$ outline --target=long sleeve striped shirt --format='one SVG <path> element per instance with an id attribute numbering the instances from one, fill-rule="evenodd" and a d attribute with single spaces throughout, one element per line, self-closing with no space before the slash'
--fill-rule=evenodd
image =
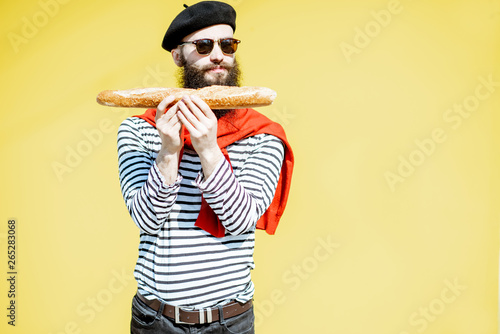
<path id="1" fill-rule="evenodd" d="M 226 147 L 231 163 L 222 158 L 208 179 L 204 179 L 199 158 L 196 152 L 185 148 L 179 167 L 178 179 L 172 184 L 167 185 L 155 162 L 156 157 L 161 147 L 161 140 L 156 129 L 141 118 L 130 117 L 119 126 L 117 142 L 121 190 L 129 213 L 140 231 L 139 255 L 134 272 L 138 285 L 138 291 L 147 298 L 156 298 L 173 305 L 201 308 L 224 304 L 231 300 L 245 302 L 253 297 L 254 289 L 250 274 L 254 266 L 253 257 L 256 222 L 269 206 L 273 199 L 284 157 L 284 145 L 276 136 L 261 134 L 238 141 Z M 227 231 L 223 238 L 216 238 L 194 225 L 200 209 L 202 195 L 217 215 Z"/>

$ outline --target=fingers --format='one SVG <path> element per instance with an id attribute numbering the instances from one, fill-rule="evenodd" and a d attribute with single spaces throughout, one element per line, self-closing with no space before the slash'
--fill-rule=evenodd
<path id="1" fill-rule="evenodd" d="M 183 99 L 178 103 L 179 115 L 180 116 L 181 116 L 190 123 L 196 126 L 199 124 L 200 119 L 203 115 L 199 109 L 192 103 L 188 97 L 183 97 Z"/>
<path id="2" fill-rule="evenodd" d="M 200 98 L 196 96 L 184 96 L 182 100 L 179 103 L 179 110 L 184 114 L 185 118 L 195 126 L 196 126 L 200 123 L 207 126 L 215 120 L 216 120 L 216 116 L 207 104 Z"/>
<path id="3" fill-rule="evenodd" d="M 182 124 L 185 126 L 189 133 L 194 134 L 198 132 L 196 129 L 197 127 L 193 126 L 193 122 L 199 124 L 199 121 L 195 119 L 195 117 L 190 112 L 185 110 L 186 106 L 184 105 L 179 107 L 179 111 L 176 115 Z"/>
<path id="4" fill-rule="evenodd" d="M 173 127 L 177 128 L 178 125 L 179 127 L 182 125 L 180 120 L 177 114 L 175 114 L 169 119 L 164 121 L 163 123 L 160 119 L 160 125 L 162 128 L 164 127 L 168 128 Z"/>
<path id="5" fill-rule="evenodd" d="M 169 96 L 168 96 L 161 101 L 157 108 L 157 111 L 165 111 L 166 107 L 167 107 L 174 102 L 175 98 L 175 96 L 171 95 Z"/>
<path id="6" fill-rule="evenodd" d="M 189 97 L 188 102 L 189 104 L 193 106 L 195 105 L 199 108 L 198 109 L 202 111 L 205 116 L 209 118 L 216 118 L 215 115 L 211 109 L 207 104 L 205 101 L 204 101 L 199 97 L 195 95 L 193 95 Z"/>
<path id="7" fill-rule="evenodd" d="M 175 100 L 175 96 L 170 96 L 162 100 L 158 106 L 157 111 L 155 117 L 155 121 L 157 129 L 161 132 L 166 134 L 172 132 L 170 131 L 178 132 L 182 125 L 177 115 L 178 109 L 178 103 L 172 106 Z M 169 107 L 171 107 L 166 111 L 165 113 L 165 109 Z"/>
<path id="8" fill-rule="evenodd" d="M 156 127 L 160 136 L 162 143 L 162 147 L 166 147 L 169 152 L 176 152 L 179 150 L 181 143 L 181 136 L 182 124 L 179 118 L 175 112 L 171 117 L 168 115 L 172 109 L 176 109 L 175 105 L 165 114 L 156 121 Z"/>
<path id="9" fill-rule="evenodd" d="M 163 116 L 165 113 L 166 108 L 172 105 L 172 104 L 175 100 L 175 98 L 172 94 L 171 96 L 168 96 L 160 102 L 160 103 L 157 107 L 157 109 L 155 117 L 155 121 L 157 122 L 159 118 Z"/>

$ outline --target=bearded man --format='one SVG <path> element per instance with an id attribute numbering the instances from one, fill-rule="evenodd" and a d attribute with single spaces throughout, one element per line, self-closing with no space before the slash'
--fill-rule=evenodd
<path id="1" fill-rule="evenodd" d="M 286 203 L 290 184 L 293 162 L 293 155 L 282 127 L 252 109 L 224 110 L 211 110 L 205 102 L 195 96 L 186 96 L 176 104 L 171 97 L 165 98 L 156 109 L 149 109 L 144 114 L 128 118 L 121 124 L 118 133 L 119 173 L 122 193 L 131 217 L 140 230 L 139 254 L 134 273 L 139 288 L 132 302 L 131 333 L 254 333 L 253 299 L 254 289 L 250 274 L 254 267 L 253 256 L 256 229 L 263 229 L 273 235 Z M 240 41 L 234 38 L 236 13 L 230 5 L 215 1 L 204 1 L 185 8 L 172 22 L 165 35 L 162 46 L 171 53 L 175 64 L 182 68 L 181 82 L 184 87 L 197 88 L 212 85 L 239 85 L 239 71 L 235 53 Z"/>

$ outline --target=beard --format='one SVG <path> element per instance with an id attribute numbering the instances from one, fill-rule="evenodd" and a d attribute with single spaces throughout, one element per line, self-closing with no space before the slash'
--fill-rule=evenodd
<path id="1" fill-rule="evenodd" d="M 216 64 L 213 63 L 202 68 L 199 68 L 189 63 L 188 65 L 183 53 L 181 53 L 181 68 L 179 71 L 179 76 L 178 83 L 180 87 L 187 88 L 197 89 L 212 85 L 233 86 L 240 86 L 241 73 L 239 68 L 239 64 L 235 58 L 234 63 L 230 65 L 224 63 Z M 208 71 L 217 67 L 223 67 L 228 72 L 222 73 L 215 73 L 215 79 L 207 79 L 205 75 Z M 234 109 L 217 109 L 213 111 L 218 120 L 225 115 L 234 111 Z"/>

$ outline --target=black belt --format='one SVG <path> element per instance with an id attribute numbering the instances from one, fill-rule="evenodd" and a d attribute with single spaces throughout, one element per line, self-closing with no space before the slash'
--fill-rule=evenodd
<path id="1" fill-rule="evenodd" d="M 189 310 L 184 310 L 178 306 L 173 306 L 168 304 L 164 304 L 163 315 L 164 315 L 172 319 L 178 324 L 205 324 L 217 321 L 219 320 L 219 308 L 210 308 L 188 311 Z M 226 319 L 239 315 L 248 310 L 252 307 L 252 300 L 250 300 L 244 304 L 234 301 L 221 307 L 222 309 L 224 319 Z M 161 302 L 156 299 L 150 300 L 147 299 L 139 293 L 137 293 L 138 298 L 151 308 L 158 312 L 161 306 Z"/>

